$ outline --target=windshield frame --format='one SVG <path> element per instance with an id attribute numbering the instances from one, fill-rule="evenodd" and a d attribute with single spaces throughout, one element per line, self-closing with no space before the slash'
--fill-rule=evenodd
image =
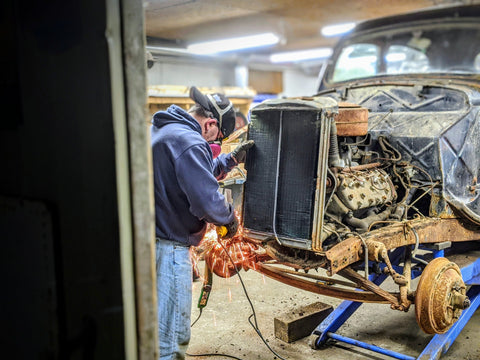
<path id="1" fill-rule="evenodd" d="M 370 76 L 349 78 L 349 79 L 338 81 L 333 81 L 335 66 L 339 60 L 339 58 L 345 48 L 354 44 L 371 43 L 375 40 L 381 47 L 381 55 L 378 60 L 384 63 L 386 61 L 382 57 L 387 49 L 396 43 L 387 41 L 386 40 L 388 36 L 418 32 L 456 28 L 461 29 L 476 29 L 480 32 L 480 18 L 473 16 L 474 17 L 456 18 L 442 18 L 414 21 L 382 26 L 354 32 L 340 40 L 335 49 L 324 70 L 320 86 L 320 90 L 339 86 L 350 83 L 372 82 L 372 80 L 384 79 L 392 79 L 437 78 L 441 79 L 446 77 L 464 79 L 468 77 L 475 81 L 480 81 L 480 74 L 477 72 L 454 72 L 443 69 L 433 72 L 410 72 L 394 74 L 382 73 L 377 73 Z M 480 54 L 480 47 L 478 51 Z"/>

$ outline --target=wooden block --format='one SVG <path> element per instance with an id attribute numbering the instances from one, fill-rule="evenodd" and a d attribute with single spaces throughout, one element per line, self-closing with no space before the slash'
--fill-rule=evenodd
<path id="1" fill-rule="evenodd" d="M 333 310 L 332 306 L 321 302 L 318 302 L 290 311 L 278 317 L 274 318 L 274 327 L 275 337 L 289 343 L 310 335 L 312 332 Z"/>

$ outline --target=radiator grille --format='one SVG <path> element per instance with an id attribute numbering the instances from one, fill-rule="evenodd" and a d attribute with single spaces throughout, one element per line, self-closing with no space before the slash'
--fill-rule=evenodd
<path id="1" fill-rule="evenodd" d="M 295 239 L 306 245 L 302 247 L 310 246 L 314 224 L 315 198 L 317 183 L 317 171 L 319 159 L 319 146 L 322 130 L 325 126 L 322 116 L 323 109 L 315 102 L 299 100 L 282 101 L 276 100 L 263 103 L 252 110 L 249 138 L 255 141 L 255 145 L 249 152 L 246 164 L 248 176 L 244 191 L 244 210 L 243 219 L 245 229 L 276 235 L 280 238 Z"/>

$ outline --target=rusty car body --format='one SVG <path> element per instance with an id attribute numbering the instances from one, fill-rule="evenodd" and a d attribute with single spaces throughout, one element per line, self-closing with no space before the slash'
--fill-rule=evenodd
<path id="1" fill-rule="evenodd" d="M 419 326 L 427 333 L 445 333 L 468 304 L 465 285 L 457 265 L 446 258 L 432 260 L 429 250 L 433 248 L 456 252 L 466 247 L 478 249 L 480 232 L 480 5 L 441 9 L 369 21 L 358 25 L 354 31 L 340 40 L 323 72 L 318 94 L 300 98 L 268 100 L 252 109 L 248 137 L 256 142 L 247 157 L 248 180 L 245 184 L 243 212 L 244 240 L 258 246 L 255 270 L 293 286 L 330 296 L 362 302 L 387 303 L 394 309 L 405 311 L 414 303 Z M 398 292 L 386 291 L 367 278 L 374 271 L 389 275 L 398 287 Z M 411 271 L 422 272 L 421 278 L 416 290 L 411 286 Z M 392 258 L 393 251 L 401 251 L 400 260 L 395 263 Z M 312 273 L 312 269 L 326 271 L 326 276 Z"/>

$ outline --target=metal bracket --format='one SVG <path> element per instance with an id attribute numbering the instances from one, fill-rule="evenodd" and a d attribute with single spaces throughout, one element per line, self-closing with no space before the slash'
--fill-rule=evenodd
<path id="1" fill-rule="evenodd" d="M 437 243 L 431 244 L 424 244 L 423 247 L 428 249 L 435 250 L 443 250 L 451 247 L 452 243 L 451 241 L 446 241 L 444 242 Z"/>

